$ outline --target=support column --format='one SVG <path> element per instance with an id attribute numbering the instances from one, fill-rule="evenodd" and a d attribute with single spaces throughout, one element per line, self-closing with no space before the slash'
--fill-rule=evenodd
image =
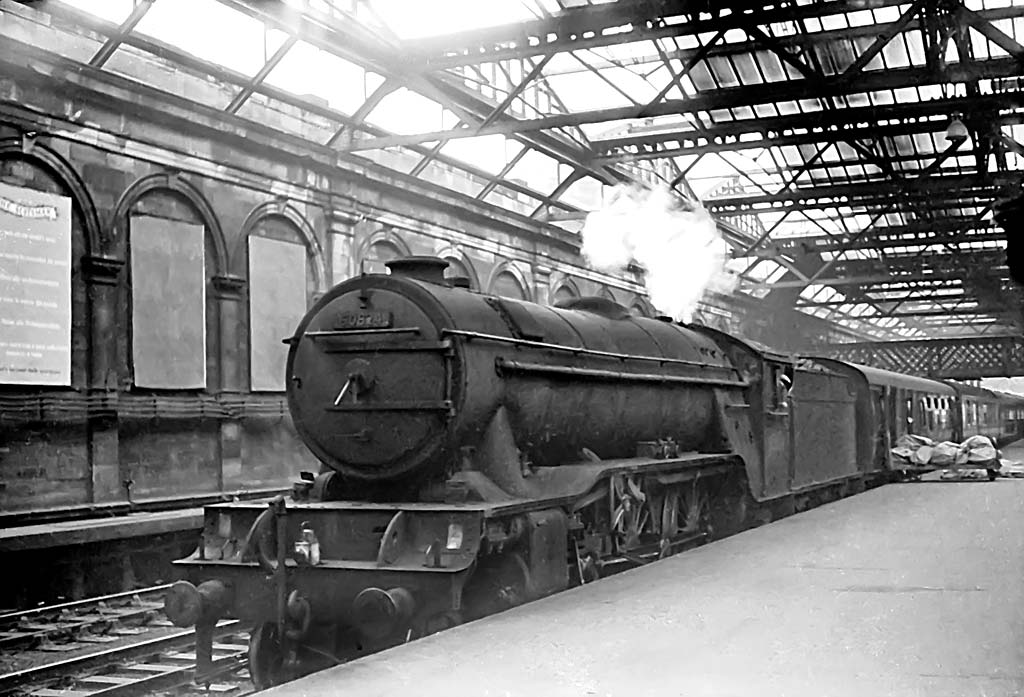
<path id="1" fill-rule="evenodd" d="M 223 399 L 225 395 L 241 393 L 244 381 L 242 370 L 244 364 L 240 336 L 240 322 L 243 315 L 241 304 L 245 297 L 246 279 L 231 275 L 221 275 L 211 278 L 217 296 L 219 316 L 220 393 Z M 242 459 L 242 431 L 240 419 L 225 418 L 220 421 L 220 459 L 221 465 L 218 484 L 221 491 L 237 489 L 243 474 Z"/>
<path id="2" fill-rule="evenodd" d="M 122 482 L 123 477 L 120 469 L 118 429 L 118 406 L 119 367 L 117 344 L 118 328 L 117 315 L 119 281 L 124 260 L 98 255 L 83 257 L 82 272 L 88 287 L 90 334 L 90 360 L 87 392 L 90 402 L 87 430 L 89 464 L 91 475 L 91 502 L 96 503 L 120 502 L 127 500 L 127 491 Z"/>

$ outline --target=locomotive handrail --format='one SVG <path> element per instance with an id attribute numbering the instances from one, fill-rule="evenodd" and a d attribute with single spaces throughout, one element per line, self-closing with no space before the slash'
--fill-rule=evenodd
<path id="1" fill-rule="evenodd" d="M 323 350 L 327 353 L 358 353 L 373 352 L 410 353 L 436 351 L 441 352 L 451 350 L 452 340 L 446 339 L 440 341 L 418 340 L 408 340 L 398 343 L 381 340 L 338 343 L 324 346 Z"/>
<path id="2" fill-rule="evenodd" d="M 356 329 L 317 330 L 304 332 L 299 338 L 304 337 L 314 338 L 359 335 L 376 335 L 387 334 L 414 333 L 418 334 L 421 331 L 419 327 L 398 327 L 396 328 L 378 328 Z"/>
<path id="3" fill-rule="evenodd" d="M 316 330 L 293 335 L 282 339 L 282 343 L 288 345 L 292 345 L 296 344 L 303 338 L 307 337 L 315 340 L 321 338 L 334 338 L 342 336 L 361 335 L 397 334 L 406 333 L 411 333 L 418 334 L 421 330 L 417 327 L 400 327 L 398 328 L 378 328 L 356 329 Z"/>
<path id="4" fill-rule="evenodd" d="M 371 412 L 376 411 L 450 411 L 453 403 L 449 400 L 424 400 L 422 401 L 398 401 L 354 403 L 339 403 L 324 408 L 328 411 L 348 412 L 363 411 Z"/>
<path id="5" fill-rule="evenodd" d="M 683 376 L 615 371 L 564 366 L 555 366 L 536 363 L 528 363 L 499 358 L 495 360 L 498 371 L 507 371 L 565 376 L 623 381 L 711 385 L 737 387 L 749 387 L 749 382 L 742 380 L 730 380 L 692 376 Z"/>
<path id="6" fill-rule="evenodd" d="M 459 336 L 469 339 L 477 339 L 512 344 L 518 346 L 522 346 L 567 352 L 575 354 L 624 360 L 631 360 L 655 362 L 663 364 L 682 365 L 720 370 L 739 374 L 739 370 L 735 367 L 674 358 L 618 353 L 537 341 L 469 331 L 452 329 L 442 329 L 441 333 L 445 335 Z"/>

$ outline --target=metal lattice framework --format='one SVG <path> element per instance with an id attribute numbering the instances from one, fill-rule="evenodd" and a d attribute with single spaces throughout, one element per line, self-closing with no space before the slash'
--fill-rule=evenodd
<path id="1" fill-rule="evenodd" d="M 984 377 L 1008 377 L 1024 375 L 1024 337 L 996 337 L 984 338 L 974 337 L 965 339 L 955 339 L 843 344 L 834 347 L 827 353 L 834 358 L 908 374 L 947 379 L 974 379 Z"/>
<path id="2" fill-rule="evenodd" d="M 130 73 L 121 58 L 146 55 L 233 88 L 222 113 L 244 119 L 254 103 L 303 112 L 319 126 L 301 132 L 313 148 L 332 148 L 345 157 L 391 164 L 416 177 L 436 177 L 440 167 L 471 178 L 471 196 L 574 231 L 599 186 L 631 181 L 669 186 L 713 211 L 733 255 L 743 294 L 788 305 L 872 338 L 982 336 L 1019 332 L 1024 323 L 1003 257 L 1004 240 L 991 219 L 996 202 L 1020 193 L 1024 155 L 1024 3 L 977 0 L 722 0 L 622 0 L 592 4 L 590 0 L 506 0 L 521 10 L 520 22 L 424 38 L 402 36 L 381 14 L 376 0 L 201 0 L 280 37 L 253 67 L 243 71 L 206 57 L 163 35 L 152 14 L 174 0 L 137 0 L 117 22 L 82 8 L 89 0 L 49 0 L 35 5 L 104 39 L 84 68 Z M 365 74 L 363 96 L 344 108 L 286 87 L 278 77 L 296 56 L 315 54 L 324 61 L 322 79 L 330 84 L 333 70 L 356 68 Z M 381 113 L 393 99 L 410 94 L 440 110 L 440 126 L 408 134 L 382 125 Z M 456 143 L 505 138 L 507 156 L 496 167 L 480 167 L 452 153 Z M 523 177 L 538 162 L 550 164 L 551 177 Z M 962 122 L 966 137 L 946 139 L 947 126 Z M 174 89 L 146 75 L 156 88 Z"/>

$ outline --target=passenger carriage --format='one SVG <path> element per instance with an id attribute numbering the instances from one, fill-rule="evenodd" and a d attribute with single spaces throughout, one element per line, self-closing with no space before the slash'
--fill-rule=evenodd
<path id="1" fill-rule="evenodd" d="M 938 442 L 956 439 L 957 391 L 943 382 L 906 375 L 872 367 L 821 357 L 808 357 L 804 361 L 811 365 L 826 367 L 847 377 L 856 393 L 860 428 L 870 430 L 864 437 L 869 440 L 871 470 L 891 470 L 891 451 L 902 435 L 919 435 Z"/>
<path id="2" fill-rule="evenodd" d="M 1024 437 L 1024 420 L 1024 398 L 1013 394 L 998 392 L 966 384 L 949 382 L 960 395 L 960 404 L 956 415 L 959 438 L 965 439 L 975 435 L 982 435 L 988 437 L 999 447 Z"/>

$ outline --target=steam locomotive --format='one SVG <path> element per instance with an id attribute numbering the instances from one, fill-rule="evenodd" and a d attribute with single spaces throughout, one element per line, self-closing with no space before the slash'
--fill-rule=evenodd
<path id="1" fill-rule="evenodd" d="M 289 499 L 209 505 L 198 549 L 178 564 L 188 578 L 171 586 L 164 610 L 175 625 L 197 627 L 200 672 L 212 670 L 217 621 L 235 616 L 253 625 L 248 664 L 256 686 L 267 687 L 321 666 L 380 649 L 596 579 L 618 567 L 641 564 L 886 480 L 891 473 L 886 455 L 897 432 L 943 423 L 952 437 L 969 434 L 956 386 L 824 359 L 794 359 L 713 329 L 639 317 L 606 299 L 585 298 L 550 307 L 476 293 L 444 279 L 446 261 L 416 256 L 391 262 L 389 275 L 365 274 L 334 287 L 301 321 L 289 343 L 287 399 L 297 432 L 324 466 L 319 474 L 304 473 Z M 996 399 L 991 414 L 1002 441 L 1021 437 L 1022 407 Z M 945 410 L 941 419 L 929 421 L 928 410 Z"/>

